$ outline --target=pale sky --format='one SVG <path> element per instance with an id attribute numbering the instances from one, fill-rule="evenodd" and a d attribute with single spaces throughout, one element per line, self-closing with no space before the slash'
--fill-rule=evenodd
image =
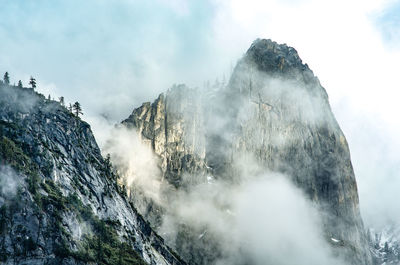
<path id="1" fill-rule="evenodd" d="M 328 92 L 333 110 L 349 142 L 359 188 L 360 200 L 363 217 L 367 224 L 377 225 L 387 218 L 400 221 L 400 120 L 400 80 L 400 1 L 378 0 L 335 0 L 330 1 L 312 0 L 241 0 L 84 0 L 0 0 L 0 72 L 10 71 L 11 82 L 22 81 L 26 85 L 31 74 L 38 80 L 38 91 L 55 97 L 64 96 L 68 102 L 81 101 L 88 120 L 101 114 L 108 115 L 115 122 L 127 117 L 132 109 L 144 101 L 151 101 L 159 94 L 176 82 L 201 87 L 204 81 L 229 76 L 231 68 L 256 38 L 268 38 L 295 47 L 304 62 L 310 66 Z M 100 133 L 94 125 L 95 134 Z"/>

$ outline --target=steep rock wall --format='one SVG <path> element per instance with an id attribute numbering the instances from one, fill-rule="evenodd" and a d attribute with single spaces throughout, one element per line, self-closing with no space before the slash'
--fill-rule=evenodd
<path id="1" fill-rule="evenodd" d="M 336 121 L 330 108 L 326 92 L 307 65 L 303 64 L 295 49 L 269 40 L 256 40 L 236 66 L 227 86 L 214 93 L 190 89 L 183 86 L 175 87 L 158 98 L 153 104 L 147 103 L 134 110 L 132 114 L 123 124 L 137 129 L 145 142 L 149 140 L 154 151 L 160 158 L 160 166 L 166 181 L 179 190 L 195 184 L 207 181 L 207 176 L 235 183 L 242 174 L 235 162 L 245 156 L 254 157 L 258 164 L 257 172 L 279 172 L 289 176 L 295 185 L 300 188 L 319 209 L 323 220 L 325 237 L 338 254 L 345 256 L 351 264 L 371 264 L 371 258 L 360 213 L 356 181 L 351 163 L 349 148 L 344 135 Z M 186 244 L 174 245 L 178 252 L 191 263 L 206 264 L 205 260 L 192 255 L 199 256 L 209 254 L 202 245 L 195 250 L 183 246 L 191 243 L 196 237 L 186 236 Z"/>
<path id="2" fill-rule="evenodd" d="M 0 215 L 1 225 L 0 256 L 2 264 L 86 264 L 90 263 L 125 264 L 185 264 L 164 244 L 163 239 L 156 234 L 128 201 L 123 191 L 116 183 L 117 176 L 108 161 L 103 159 L 89 125 L 75 116 L 57 102 L 47 99 L 30 89 L 0 84 L 0 179 L 2 186 L 8 188 L 0 190 Z"/>

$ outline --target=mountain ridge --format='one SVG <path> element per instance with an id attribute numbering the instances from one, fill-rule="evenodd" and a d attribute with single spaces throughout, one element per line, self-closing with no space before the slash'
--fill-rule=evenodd
<path id="1" fill-rule="evenodd" d="M 1 210 L 0 214 L 2 239 L 0 243 L 1 261 L 7 264 L 87 264 L 93 262 L 100 264 L 186 264 L 169 249 L 130 203 L 126 200 L 123 189 L 116 184 L 117 176 L 110 163 L 102 157 L 89 125 L 75 116 L 59 103 L 45 98 L 31 89 L 0 84 L 0 132 L 1 140 L 0 149 L 1 181 L 5 185 L 13 180 L 16 182 L 11 191 L 1 190 Z"/>

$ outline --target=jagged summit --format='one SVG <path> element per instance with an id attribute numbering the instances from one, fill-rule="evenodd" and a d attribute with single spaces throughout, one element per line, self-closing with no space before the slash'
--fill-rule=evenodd
<path id="1" fill-rule="evenodd" d="M 327 94 L 321 85 L 318 78 L 314 74 L 307 64 L 303 63 L 296 49 L 285 44 L 279 44 L 269 39 L 256 39 L 251 45 L 243 57 L 238 62 L 230 79 L 229 86 L 230 89 L 243 91 L 237 87 L 238 79 L 242 79 L 239 83 L 241 87 L 244 79 L 247 79 L 247 86 L 253 85 L 255 81 L 259 80 L 258 74 L 269 75 L 270 78 L 281 78 L 288 81 L 290 80 L 302 83 L 307 85 L 309 90 L 322 90 L 316 92 L 324 94 L 327 99 Z M 253 84 L 248 84 L 252 78 Z"/>
<path id="2" fill-rule="evenodd" d="M 294 68 L 301 69 L 305 69 L 309 67 L 301 62 L 302 61 L 295 49 L 285 44 L 279 44 L 269 39 L 257 39 L 252 43 L 245 56 L 250 58 L 258 65 L 260 70 L 265 71 L 282 71 L 284 72 Z"/>

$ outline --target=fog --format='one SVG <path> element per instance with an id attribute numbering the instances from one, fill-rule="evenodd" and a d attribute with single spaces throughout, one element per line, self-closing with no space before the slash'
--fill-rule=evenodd
<path id="1" fill-rule="evenodd" d="M 208 182 L 194 186 L 189 190 L 174 190 L 166 181 L 162 182 L 157 164 L 157 158 L 153 153 L 150 145 L 141 142 L 140 137 L 135 130 L 128 130 L 122 127 L 113 129 L 112 138 L 104 149 L 111 154 L 113 162 L 117 167 L 126 184 L 134 187 L 133 191 L 137 192 L 139 187 L 146 197 L 153 199 L 157 204 L 166 209 L 159 232 L 173 247 L 178 231 L 178 227 L 183 223 L 190 225 L 192 231 L 197 231 L 196 240 L 201 240 L 205 236 L 212 235 L 211 238 L 216 238 L 221 249 L 212 249 L 208 251 L 221 251 L 221 257 L 214 263 L 219 265 L 238 264 L 275 264 L 279 265 L 300 264 L 327 264 L 344 264 L 343 260 L 335 257 L 323 231 L 318 206 L 309 201 L 303 193 L 290 182 L 290 177 L 272 172 L 260 174 L 258 163 L 250 156 L 244 157 L 234 163 L 241 173 L 238 185 L 208 177 Z M 137 197 L 144 196 L 139 193 L 134 193 L 135 201 L 139 201 Z M 141 208 L 138 203 L 139 210 L 145 211 L 146 207 Z M 167 189 L 173 190 L 173 194 L 165 191 Z"/>
<path id="2" fill-rule="evenodd" d="M 161 173 L 158 167 L 156 155 L 154 153 L 151 148 L 150 143 L 143 142 L 140 136 L 134 131 L 121 126 L 111 128 L 111 133 L 102 151 L 111 155 L 113 164 L 123 178 L 122 184 L 124 184 L 128 187 L 134 186 L 141 189 L 146 197 L 148 197 L 159 203 L 165 203 L 160 200 L 161 190 Z"/>
<path id="3" fill-rule="evenodd" d="M 4 202 L 10 198 L 14 197 L 16 194 L 18 189 L 21 185 L 19 176 L 16 173 L 11 167 L 7 166 L 0 165 L 0 206 L 2 206 Z"/>
<path id="4" fill-rule="evenodd" d="M 220 175 L 209 172 L 190 173 L 184 172 L 182 176 L 182 183 L 192 183 L 182 189 L 177 189 L 164 179 L 161 170 L 162 158 L 154 153 L 151 140 L 136 130 L 118 126 L 113 128 L 110 138 L 103 149 L 103 153 L 110 153 L 112 161 L 123 178 L 123 182 L 131 188 L 131 196 L 142 214 L 148 214 L 148 200 L 141 197 L 149 197 L 162 212 L 161 223 L 158 231 L 170 246 L 182 245 L 182 229 L 182 223 L 190 228 L 187 237 L 191 237 L 193 246 L 183 246 L 190 249 L 194 246 L 205 249 L 204 256 L 217 256 L 216 264 L 345 264 L 343 260 L 336 258 L 329 243 L 331 235 L 323 230 L 321 216 L 330 214 L 321 212 L 321 205 L 315 204 L 298 188 L 291 181 L 294 177 L 266 170 L 267 161 L 263 161 L 254 154 L 261 144 L 270 145 L 282 150 L 303 141 L 304 135 L 289 126 L 294 120 L 310 127 L 332 125 L 332 117 L 326 104 L 326 95 L 316 83 L 311 83 L 306 89 L 304 83 L 291 80 L 284 80 L 253 69 L 249 70 L 247 66 L 243 65 L 234 71 L 236 78 L 231 81 L 229 89 L 234 90 L 239 85 L 244 91 L 247 87 L 250 73 L 254 95 L 246 94 L 227 100 L 223 93 L 229 93 L 223 85 L 219 91 L 191 90 L 186 87 L 176 87 L 166 94 L 168 114 L 168 133 L 170 138 L 183 140 L 183 146 L 177 145 L 176 149 L 186 148 L 200 157 L 204 149 L 202 138 L 216 134 L 225 145 L 218 143 L 206 152 L 216 152 L 220 146 L 225 147 L 222 157 L 216 156 L 216 161 L 209 161 L 211 167 L 224 157 L 233 157 L 229 162 L 230 169 Z M 237 123 L 244 127 L 241 141 L 235 138 L 233 129 Z M 243 149 L 234 149 L 235 143 L 257 148 L 248 153 Z M 266 100 L 271 108 L 259 105 Z M 274 158 L 270 158 L 277 164 L 285 162 Z M 152 122 L 152 117 L 146 116 L 146 122 Z M 164 146 L 174 146 L 174 141 Z M 263 118 L 263 111 L 270 114 Z M 282 163 L 280 167 L 291 167 Z M 146 130 L 146 136 L 153 132 Z M 303 177 L 303 173 L 297 172 L 297 175 Z M 177 96 L 174 100 L 169 93 Z M 188 138 L 186 132 L 192 133 Z M 174 89 L 182 92 L 178 94 Z M 204 104 L 200 108 L 197 104 Z M 263 127 L 268 133 L 263 132 Z"/>
<path id="5" fill-rule="evenodd" d="M 206 233 L 212 233 L 222 244 L 224 258 L 218 260 L 216 264 L 319 264 L 344 264 L 334 257 L 328 245 L 322 236 L 317 211 L 301 192 L 290 183 L 285 176 L 271 173 L 271 174 L 252 179 L 248 179 L 238 187 L 232 187 L 229 191 L 224 183 L 214 183 L 209 186 L 199 186 L 188 194 L 184 195 L 173 205 L 178 212 L 178 217 L 182 220 L 189 221 L 197 229 L 208 227 L 199 236 L 198 241 Z M 165 223 L 161 230 L 167 238 L 174 232 L 174 227 L 169 223 Z"/>
<path id="6" fill-rule="evenodd" d="M 26 85 L 31 74 L 38 80 L 38 90 L 46 95 L 50 94 L 54 97 L 65 96 L 67 102 L 81 101 L 85 114 L 83 118 L 90 122 L 99 143 L 103 148 L 114 125 L 128 116 L 133 108 L 139 106 L 142 102 L 151 100 L 174 83 L 186 83 L 193 87 L 200 87 L 205 80 L 214 80 L 230 73 L 232 67 L 256 37 L 269 38 L 296 48 L 304 62 L 308 63 L 327 90 L 334 113 L 348 140 L 358 184 L 362 215 L 367 226 L 384 226 L 388 221 L 393 222 L 400 220 L 398 204 L 400 181 L 399 173 L 400 151 L 398 112 L 399 84 L 397 76 L 400 62 L 399 45 L 399 17 L 391 14 L 400 6 L 396 1 L 320 1 L 312 0 L 258 1 L 227 1 L 223 0 L 195 1 L 176 0 L 172 1 L 99 1 L 52 3 L 42 0 L 35 3 L 24 3 L 16 1 L 2 1 L 0 31 L 2 38 L 0 45 L 0 72 L 10 71 L 12 83 L 20 79 Z M 131 144 L 141 150 L 143 146 L 136 142 Z"/>

